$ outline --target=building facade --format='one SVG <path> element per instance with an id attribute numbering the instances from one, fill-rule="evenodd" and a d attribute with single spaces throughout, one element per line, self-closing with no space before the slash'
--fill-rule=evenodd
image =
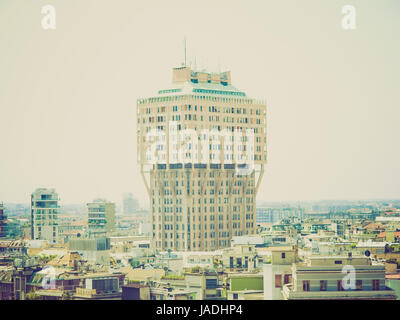
<path id="1" fill-rule="evenodd" d="M 304 216 L 304 209 L 299 207 L 299 208 L 294 207 L 280 208 L 276 208 L 260 207 L 256 209 L 256 221 L 258 224 L 271 223 L 277 223 L 284 219 L 291 218 L 289 217 L 294 217 L 302 219 Z"/>
<path id="2" fill-rule="evenodd" d="M 5 209 L 3 203 L 0 203 L 0 238 L 2 238 L 6 236 L 6 220 Z"/>
<path id="3" fill-rule="evenodd" d="M 51 244 L 58 243 L 59 241 L 58 221 L 59 205 L 58 206 L 59 197 L 55 190 L 55 189 L 38 188 L 31 194 L 31 216 L 32 240 L 47 240 Z"/>
<path id="4" fill-rule="evenodd" d="M 216 73 L 196 72 L 187 67 L 173 68 L 173 79 L 171 88 L 158 91 L 157 96 L 137 100 L 138 160 L 142 175 L 150 200 L 152 246 L 157 250 L 194 251 L 214 250 L 230 246 L 231 237 L 256 233 L 256 194 L 263 175 L 266 159 L 266 106 L 263 102 L 247 97 L 245 93 L 232 86 L 230 72 Z"/>
<path id="5" fill-rule="evenodd" d="M 89 238 L 105 237 L 115 230 L 115 204 L 107 201 L 103 199 L 97 199 L 90 203 L 87 204 L 88 212 L 88 230 L 87 234 Z"/>
<path id="6" fill-rule="evenodd" d="M 101 238 L 97 237 L 92 239 L 77 238 L 69 240 L 69 247 L 72 252 L 78 252 L 88 263 L 109 266 L 110 262 L 110 249 L 111 247 L 110 242 L 110 238 Z"/>
<path id="7" fill-rule="evenodd" d="M 125 193 L 123 197 L 123 213 L 126 214 L 132 214 L 136 212 L 139 208 L 139 205 L 137 200 L 133 195 L 132 193 Z"/>
<path id="8" fill-rule="evenodd" d="M 293 282 L 284 286 L 282 292 L 283 296 L 285 300 L 295 300 L 306 299 L 327 300 L 331 299 L 338 300 L 395 300 L 397 297 L 396 292 L 386 285 L 385 272 L 385 265 L 374 263 L 367 257 L 353 257 L 349 255 L 348 257 L 340 256 L 319 256 L 311 257 L 303 263 L 294 264 L 292 268 Z"/>

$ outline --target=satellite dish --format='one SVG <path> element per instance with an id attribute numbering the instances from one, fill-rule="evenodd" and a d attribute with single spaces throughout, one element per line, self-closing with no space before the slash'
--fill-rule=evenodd
<path id="1" fill-rule="evenodd" d="M 365 256 L 369 257 L 370 255 L 370 251 L 368 250 L 365 251 Z"/>

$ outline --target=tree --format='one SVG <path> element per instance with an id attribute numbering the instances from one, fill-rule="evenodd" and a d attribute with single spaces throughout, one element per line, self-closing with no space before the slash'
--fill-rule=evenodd
<path id="1" fill-rule="evenodd" d="M 26 300 L 40 300 L 40 295 L 39 295 L 34 291 L 32 291 L 26 294 Z"/>

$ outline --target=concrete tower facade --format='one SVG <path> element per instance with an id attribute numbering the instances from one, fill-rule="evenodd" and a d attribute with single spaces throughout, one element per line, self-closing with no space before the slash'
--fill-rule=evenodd
<path id="1" fill-rule="evenodd" d="M 264 102 L 247 97 L 245 93 L 232 86 L 230 72 L 216 73 L 196 72 L 187 67 L 173 68 L 172 86 L 168 89 L 158 91 L 156 96 L 137 100 L 137 131 L 138 160 L 143 178 L 150 200 L 152 246 L 157 250 L 192 251 L 214 250 L 230 246 L 230 241 L 233 236 L 254 234 L 256 225 L 256 196 L 261 180 L 267 158 L 266 147 L 266 106 Z"/>

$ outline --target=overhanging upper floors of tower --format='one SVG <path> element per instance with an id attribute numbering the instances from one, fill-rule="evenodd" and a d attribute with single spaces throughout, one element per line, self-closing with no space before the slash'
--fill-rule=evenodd
<path id="1" fill-rule="evenodd" d="M 266 162 L 266 106 L 262 104 L 251 104 L 247 105 L 241 102 L 236 103 L 219 103 L 216 101 L 206 101 L 199 97 L 188 96 L 183 101 L 170 101 L 170 103 L 160 102 L 150 102 L 147 104 L 138 104 L 137 121 L 137 145 L 138 149 L 139 163 L 144 163 L 144 157 L 140 157 L 143 150 L 147 148 L 148 136 L 153 130 L 168 134 L 174 125 L 180 131 L 189 129 L 194 131 L 199 135 L 205 130 L 220 132 L 229 135 L 234 135 L 235 132 L 239 132 L 244 136 L 251 133 L 254 137 L 255 157 L 257 164 L 262 164 Z"/>

